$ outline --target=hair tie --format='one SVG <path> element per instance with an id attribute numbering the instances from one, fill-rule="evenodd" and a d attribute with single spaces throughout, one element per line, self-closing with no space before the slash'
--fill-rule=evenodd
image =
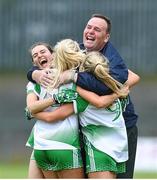
<path id="1" fill-rule="evenodd" d="M 98 65 L 103 65 L 101 63 L 97 63 L 94 68 L 93 73 Z"/>

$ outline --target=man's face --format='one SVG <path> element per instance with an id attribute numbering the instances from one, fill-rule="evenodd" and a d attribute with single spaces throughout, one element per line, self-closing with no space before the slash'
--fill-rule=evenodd
<path id="1" fill-rule="evenodd" d="M 97 17 L 94 17 L 90 19 L 87 24 L 84 30 L 83 37 L 83 41 L 85 48 L 89 51 L 98 51 L 102 49 L 104 45 L 108 42 L 109 38 L 109 33 L 105 30 L 107 30 L 107 24 L 105 20 Z"/>
<path id="2" fill-rule="evenodd" d="M 49 68 L 53 57 L 52 53 L 48 50 L 46 46 L 42 45 L 39 45 L 35 46 L 32 50 L 32 55 L 33 63 L 41 69 L 48 68 Z"/>

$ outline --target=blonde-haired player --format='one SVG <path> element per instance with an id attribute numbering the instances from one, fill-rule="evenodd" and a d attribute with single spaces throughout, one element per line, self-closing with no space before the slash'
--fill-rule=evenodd
<path id="1" fill-rule="evenodd" d="M 41 172 L 42 172 L 45 178 L 84 178 L 82 160 L 80 150 L 79 136 L 78 125 L 78 121 L 77 116 L 73 114 L 73 115 L 69 116 L 62 121 L 61 118 L 59 121 L 51 123 L 44 122 L 40 120 L 36 121 L 31 134 L 27 143 L 27 145 L 32 147 L 34 150 L 34 157 L 37 165 L 39 169 L 36 169 L 34 173 L 38 173 L 34 177 L 41 177 Z M 37 66 L 42 69 L 50 67 L 53 56 L 45 44 L 39 43 L 33 45 L 31 49 L 31 53 L 33 64 Z M 27 106 L 31 106 L 34 104 L 39 102 L 39 100 L 43 100 L 52 96 L 52 94 L 58 92 L 60 89 L 53 89 L 50 95 L 47 90 L 38 84 L 36 84 L 29 82 L 27 86 Z M 59 105 L 57 105 L 52 107 L 52 106 L 48 107 L 45 111 L 47 112 L 55 110 Z M 73 87 L 73 83 L 60 87 L 61 90 L 64 86 L 69 88 Z M 46 72 L 48 73 L 51 71 L 47 70 Z M 66 128 L 66 133 L 64 132 Z M 37 170 L 41 170 L 41 171 L 37 171 Z"/>
<path id="2" fill-rule="evenodd" d="M 121 105 L 119 100 L 117 100 L 108 108 L 97 108 L 88 103 L 80 98 L 76 99 L 76 106 L 75 111 L 84 111 L 79 114 L 80 118 L 80 122 L 82 127 L 82 131 L 84 135 L 86 144 L 85 147 L 87 155 L 87 172 L 89 177 L 103 178 L 114 178 L 117 173 L 124 172 L 124 163 L 127 159 L 127 138 L 124 120 L 122 116 L 122 110 Z M 86 55 L 78 49 L 79 47 L 76 42 L 69 39 L 65 39 L 58 43 L 55 47 L 54 62 L 53 66 L 57 69 L 59 73 L 56 73 L 54 86 L 49 87 L 51 88 L 57 86 L 59 74 L 64 71 L 72 68 L 76 68 L 81 65 L 81 68 L 85 70 L 95 74 L 97 78 L 98 78 L 105 83 L 119 96 L 126 96 L 123 90 L 123 85 L 118 82 L 112 78 L 109 74 L 108 64 L 106 62 L 104 65 L 104 61 L 107 62 L 105 58 L 99 54 L 95 52 L 89 53 Z M 111 142 L 111 138 L 116 138 L 110 146 L 106 145 L 106 143 Z M 92 135 L 96 132 L 96 138 Z M 120 142 L 121 146 L 118 145 L 118 139 Z M 98 156 L 95 159 L 93 155 Z M 72 50 L 68 52 L 68 48 Z M 105 71 L 106 74 L 101 74 Z M 75 60 L 73 63 L 73 56 Z M 97 64 L 91 64 L 95 62 Z M 104 142 L 104 145 L 101 143 Z M 77 57 L 81 57 L 80 59 Z M 91 58 L 94 57 L 94 59 Z M 103 162 L 106 161 L 106 163 Z"/>

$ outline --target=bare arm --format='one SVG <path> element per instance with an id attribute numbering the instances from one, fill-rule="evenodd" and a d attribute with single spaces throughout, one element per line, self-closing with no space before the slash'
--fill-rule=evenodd
<path id="1" fill-rule="evenodd" d="M 33 116 L 38 119 L 48 122 L 54 122 L 52 121 L 62 120 L 74 113 L 73 105 L 72 103 L 63 105 L 59 107 L 55 110 L 51 112 L 40 112 L 42 111 L 46 108 L 53 104 L 53 99 L 50 98 L 42 100 L 38 100 L 38 98 L 35 93 L 29 93 L 26 100 L 27 102 L 27 106 Z"/>
<path id="2" fill-rule="evenodd" d="M 55 110 L 51 112 L 41 112 L 34 114 L 33 114 L 35 118 L 48 122 L 54 122 L 59 120 L 63 120 L 74 113 L 73 104 L 71 103 L 69 104 L 65 104 L 59 107 Z"/>
<path id="3" fill-rule="evenodd" d="M 45 109 L 53 104 L 55 104 L 54 100 L 51 98 L 44 99 L 42 100 L 38 100 L 37 96 L 35 95 L 37 94 L 31 93 L 27 95 L 27 107 L 31 113 L 31 114 L 35 114 L 35 113 L 43 111 Z"/>
<path id="4" fill-rule="evenodd" d="M 82 97 L 93 105 L 97 107 L 97 108 L 106 107 L 107 107 L 113 103 L 116 99 L 120 97 L 121 96 L 119 96 L 115 93 L 109 94 L 111 95 L 100 96 L 90 91 L 88 91 L 78 86 L 77 87 L 77 91 L 80 95 Z M 140 78 L 139 76 L 130 70 L 128 70 L 129 74 L 128 79 L 126 83 L 127 86 L 125 87 L 123 87 L 122 91 L 126 93 L 127 94 L 129 94 L 129 89 L 127 88 L 130 88 L 137 84 L 139 82 Z"/>
<path id="5" fill-rule="evenodd" d="M 93 105 L 97 107 L 98 108 L 107 107 L 113 103 L 119 96 L 115 93 L 113 93 L 110 95 L 100 96 L 90 91 L 88 91 L 78 86 L 77 87 L 77 91 L 81 97 L 82 97 Z"/>
<path id="6" fill-rule="evenodd" d="M 131 88 L 137 84 L 140 80 L 140 78 L 137 74 L 130 70 L 128 70 L 128 81 L 127 79 L 126 83 L 129 87 L 130 88 Z"/>

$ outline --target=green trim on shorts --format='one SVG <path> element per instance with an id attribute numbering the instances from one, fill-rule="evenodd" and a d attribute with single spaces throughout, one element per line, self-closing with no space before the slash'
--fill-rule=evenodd
<path id="1" fill-rule="evenodd" d="M 34 153 L 34 149 L 31 154 L 30 160 L 35 160 Z"/>
<path id="2" fill-rule="evenodd" d="M 34 150 L 34 156 L 38 166 L 40 168 L 43 170 L 47 171 L 49 170 L 56 171 L 68 169 L 72 169 L 79 168 L 83 167 L 82 158 L 81 159 L 81 154 L 80 150 L 76 149 L 72 150 Z"/>
<path id="3" fill-rule="evenodd" d="M 125 162 L 119 163 L 115 161 L 112 157 L 105 153 L 96 149 L 86 138 L 85 142 L 86 142 L 85 146 L 86 156 L 86 173 L 94 172 L 105 171 L 110 171 L 116 173 L 116 174 L 123 173 L 126 171 L 126 164 Z"/>

